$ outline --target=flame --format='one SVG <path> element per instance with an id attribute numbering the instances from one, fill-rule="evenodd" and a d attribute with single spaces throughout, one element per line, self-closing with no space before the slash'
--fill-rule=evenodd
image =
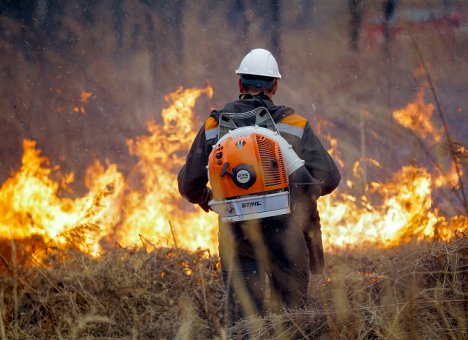
<path id="1" fill-rule="evenodd" d="M 337 139 L 331 133 L 327 132 L 327 129 L 330 128 L 330 123 L 326 121 L 322 120 L 315 120 L 313 123 L 315 132 L 328 142 L 330 146 L 327 151 L 333 158 L 340 168 L 344 168 L 344 163 L 342 155 L 338 147 L 338 143 Z"/>
<path id="2" fill-rule="evenodd" d="M 421 139 L 432 145 L 436 144 L 442 140 L 442 129 L 435 128 L 431 122 L 432 115 L 435 108 L 433 104 L 424 102 L 424 86 L 417 91 L 415 102 L 408 104 L 404 109 L 393 111 L 393 118 L 401 125 L 411 130 Z M 434 171 L 434 185 L 439 188 L 447 186 L 458 189 L 459 181 L 459 177 L 463 177 L 464 173 L 462 168 L 457 166 L 452 159 L 449 166 L 444 167 L 441 163 Z M 454 150 L 450 150 L 450 146 L 446 146 L 445 154 L 454 153 L 457 159 L 466 159 L 466 151 L 464 145 L 453 145 Z M 456 144 L 452 140 L 451 144 Z"/>
<path id="3" fill-rule="evenodd" d="M 373 204 L 370 203 L 367 196 L 355 197 L 342 193 L 336 192 L 319 200 L 319 208 L 324 226 L 323 231 L 324 242 L 329 248 L 359 245 L 369 243 L 386 247 L 390 247 L 406 241 L 438 238 L 447 241 L 459 233 L 467 232 L 468 226 L 468 219 L 463 216 L 457 216 L 448 221 L 444 216 L 440 216 L 438 210 L 432 207 L 432 187 L 450 186 L 456 188 L 458 181 L 457 169 L 452 161 L 450 171 L 445 172 L 441 171 L 441 167 L 435 167 L 431 174 L 427 169 L 410 166 L 406 166 L 392 176 L 390 180 L 385 183 L 372 182 L 368 185 Z M 433 104 L 426 103 L 424 99 L 424 90 L 422 86 L 418 91 L 414 102 L 399 110 L 393 112 L 394 119 L 401 125 L 412 130 L 420 139 L 432 144 L 441 141 L 441 130 L 434 127 L 431 122 L 432 115 L 435 108 Z M 355 179 L 360 176 L 362 162 L 366 161 L 378 168 L 382 166 L 378 161 L 368 158 L 364 158 L 354 163 L 353 172 Z M 353 183 L 349 178 L 346 184 L 348 188 L 353 188 Z M 464 146 L 458 146 L 457 152 L 463 154 Z"/>
<path id="4" fill-rule="evenodd" d="M 424 139 L 428 138 L 431 140 L 438 142 L 440 141 L 441 131 L 438 129 L 434 128 L 431 122 L 432 115 L 435 108 L 433 104 L 424 102 L 425 87 L 421 87 L 416 94 L 416 100 L 408 105 L 404 108 L 393 112 L 393 118 L 401 125 L 414 131 L 419 138 Z"/>
<path id="5" fill-rule="evenodd" d="M 443 240 L 450 240 L 456 233 L 465 231 L 467 227 L 467 218 L 458 218 L 448 223 L 444 217 L 439 215 L 437 210 L 432 209 L 432 201 L 431 197 L 432 181 L 431 175 L 424 169 L 411 166 L 404 167 L 386 183 L 371 183 L 371 192 L 383 200 L 380 205 L 371 205 L 365 196 L 358 199 L 352 196 L 336 193 L 319 199 L 319 209 L 324 226 L 323 231 L 324 243 L 330 247 L 338 247 L 367 244 L 371 243 L 387 247 L 395 246 L 402 242 L 427 238 L 432 239 L 436 237 Z"/>
<path id="6" fill-rule="evenodd" d="M 126 184 L 122 175 L 115 164 L 110 164 L 106 168 L 97 161 L 87 169 L 85 183 L 90 192 L 82 198 L 73 199 L 60 196 L 60 190 L 65 189 L 74 179 L 73 173 L 63 176 L 59 174 L 61 185 L 51 179 L 52 175 L 60 169 L 50 168 L 48 159 L 41 156 L 34 141 L 25 140 L 23 144 L 24 150 L 21 168 L 4 183 L 0 190 L 0 238 L 26 238 L 32 235 L 40 235 L 47 241 L 63 246 L 76 234 L 80 234 L 80 242 L 77 246 L 84 252 L 97 256 L 101 250 L 100 241 L 107 238 L 116 241 L 125 246 L 141 245 L 143 239 L 157 246 L 175 246 L 193 250 L 200 248 L 216 253 L 217 225 L 217 218 L 214 213 L 206 214 L 201 210 L 183 202 L 178 192 L 176 174 L 184 162 L 187 151 L 196 134 L 193 123 L 194 119 L 193 109 L 199 96 L 204 94 L 211 98 L 213 91 L 210 86 L 204 89 L 186 89 L 180 88 L 164 97 L 171 105 L 162 111 L 163 126 L 151 121 L 147 123 L 149 134 L 128 141 L 129 151 L 139 159 L 134 171 L 142 180 L 137 189 Z M 80 101 L 85 102 L 93 93 L 83 92 Z"/>
<path id="7" fill-rule="evenodd" d="M 192 88 L 186 89 L 180 88 L 164 97 L 169 106 L 161 111 L 162 125 L 152 121 L 147 122 L 148 134 L 127 141 L 130 154 L 139 159 L 126 179 L 114 163 L 103 165 L 97 160 L 87 169 L 85 183 L 89 192 L 82 197 L 72 198 L 64 197 L 68 186 L 74 179 L 73 173 L 62 175 L 57 167 L 51 167 L 47 158 L 41 155 L 34 141 L 28 140 L 23 141 L 24 152 L 20 169 L 13 173 L 0 187 L 0 238 L 13 239 L 27 239 L 38 234 L 46 241 L 64 247 L 72 243 L 82 251 L 99 257 L 103 241 L 113 241 L 125 246 L 166 246 L 194 250 L 198 248 L 207 249 L 212 253 L 217 253 L 217 216 L 213 213 L 207 214 L 200 209 L 184 201 L 178 193 L 176 174 L 182 165 L 200 124 L 195 118 L 193 111 L 200 96 L 212 97 L 213 89 L 208 85 L 205 89 Z M 431 193 L 434 185 L 443 185 L 437 178 L 442 175 L 414 166 L 406 166 L 396 173 L 387 182 L 366 184 L 368 191 L 366 196 L 355 197 L 343 192 L 337 192 L 319 199 L 319 208 L 323 223 L 323 237 L 325 247 L 330 248 L 368 244 L 390 247 L 404 241 L 438 238 L 447 241 L 460 232 L 467 232 L 467 217 L 459 216 L 448 220 L 432 207 Z M 436 141 L 437 130 L 428 125 L 420 124 L 422 112 L 426 120 L 431 117 L 433 106 L 425 104 L 421 90 L 415 101 L 393 115 L 398 121 L 409 122 L 411 128 L 422 128 L 421 136 L 432 136 Z M 364 157 L 356 163 L 353 170 L 357 178 L 364 162 L 380 168 L 380 162 Z M 339 155 L 336 139 L 332 139 L 332 153 Z M 81 100 L 86 101 L 90 96 L 88 92 Z M 347 179 L 348 188 L 352 187 L 352 181 Z M 461 153 L 466 153 L 465 148 L 459 147 Z"/>
<path id="8" fill-rule="evenodd" d="M 23 145 L 24 151 L 21 168 L 0 187 L 0 238 L 8 238 L 21 239 L 37 234 L 42 236 L 47 241 L 52 241 L 62 245 L 66 244 L 69 239 L 67 234 L 77 228 L 83 229 L 81 242 L 77 245 L 81 250 L 91 254 L 97 254 L 99 247 L 99 242 L 102 237 L 108 234 L 116 215 L 114 202 L 119 196 L 124 186 L 123 178 L 115 165 L 111 165 L 105 171 L 97 162 L 94 169 L 100 176 L 91 182 L 89 193 L 80 199 L 60 198 L 59 191 L 59 185 L 50 178 L 51 174 L 58 169 L 50 168 L 48 160 L 40 155 L 40 151 L 36 149 L 36 141 L 24 140 Z M 99 226 L 97 230 L 92 226 Z"/>
<path id="9" fill-rule="evenodd" d="M 87 103 L 87 102 L 91 97 L 93 94 L 93 92 L 87 91 L 82 91 L 80 95 L 80 101 L 83 103 Z"/>
<path id="10" fill-rule="evenodd" d="M 87 91 L 82 91 L 80 95 L 79 103 L 74 105 L 73 110 L 73 112 L 78 113 L 86 113 L 86 110 L 84 104 L 86 104 L 91 97 L 93 96 L 93 92 Z"/>
<path id="11" fill-rule="evenodd" d="M 164 98 L 172 105 L 162 111 L 163 125 L 159 125 L 152 121 L 148 122 L 148 130 L 151 134 L 128 141 L 130 153 L 139 157 L 137 169 L 142 176 L 142 190 L 132 192 L 127 199 L 128 205 L 125 210 L 127 216 L 118 233 L 119 242 L 127 246 L 139 243 L 141 235 L 159 245 L 182 247 L 193 250 L 198 248 L 209 249 L 216 254 L 217 226 L 217 218 L 214 213 L 206 214 L 199 207 L 195 210 L 191 204 L 188 208 L 182 208 L 185 204 L 180 197 L 177 184 L 176 174 L 185 161 L 185 157 L 197 131 L 193 123 L 194 119 L 193 109 L 199 96 L 205 94 L 211 98 L 213 91 L 210 86 L 204 89 L 185 89 L 181 87 Z"/>

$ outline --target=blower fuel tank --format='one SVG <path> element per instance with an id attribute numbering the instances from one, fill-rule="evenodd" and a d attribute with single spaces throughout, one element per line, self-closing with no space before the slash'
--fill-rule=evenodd
<path id="1" fill-rule="evenodd" d="M 209 203 L 212 210 L 219 214 L 223 222 L 231 222 L 262 218 L 286 214 L 290 213 L 289 202 L 289 189 L 288 176 L 305 164 L 297 155 L 283 137 L 277 132 L 258 126 L 245 126 L 227 132 L 214 147 L 209 157 L 208 166 L 209 179 L 213 194 L 213 199 Z"/>

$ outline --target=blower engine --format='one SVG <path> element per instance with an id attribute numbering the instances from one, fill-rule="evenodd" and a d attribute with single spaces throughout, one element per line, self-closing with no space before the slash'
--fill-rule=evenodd
<path id="1" fill-rule="evenodd" d="M 213 198 L 209 203 L 212 210 L 219 214 L 222 222 L 234 222 L 290 214 L 290 203 L 289 180 L 294 173 L 306 174 L 306 181 L 310 181 L 310 176 L 304 166 L 304 161 L 300 159 L 293 149 L 279 133 L 271 116 L 266 108 L 261 107 L 245 113 L 221 113 L 219 121 L 219 141 L 214 145 L 208 161 L 208 175 L 213 194 Z"/>

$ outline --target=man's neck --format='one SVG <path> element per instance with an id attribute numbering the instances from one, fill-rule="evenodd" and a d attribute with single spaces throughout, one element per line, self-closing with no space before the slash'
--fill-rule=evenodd
<path id="1" fill-rule="evenodd" d="M 253 97 L 256 96 L 262 96 L 262 95 L 267 97 L 270 101 L 272 100 L 272 96 L 268 93 L 266 93 L 263 91 L 259 91 L 257 92 L 253 92 L 241 93 L 240 96 L 242 99 L 245 96 L 249 95 Z"/>

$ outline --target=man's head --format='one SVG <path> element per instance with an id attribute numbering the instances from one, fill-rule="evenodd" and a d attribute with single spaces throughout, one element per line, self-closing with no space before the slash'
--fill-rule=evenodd
<path id="1" fill-rule="evenodd" d="M 264 49 L 254 49 L 245 56 L 241 62 L 239 67 L 235 73 L 239 75 L 239 79 L 238 83 L 240 92 L 243 94 L 249 93 L 254 95 L 263 92 L 270 97 L 271 97 L 275 94 L 278 87 L 278 81 L 281 77 L 276 60 L 270 52 Z"/>

